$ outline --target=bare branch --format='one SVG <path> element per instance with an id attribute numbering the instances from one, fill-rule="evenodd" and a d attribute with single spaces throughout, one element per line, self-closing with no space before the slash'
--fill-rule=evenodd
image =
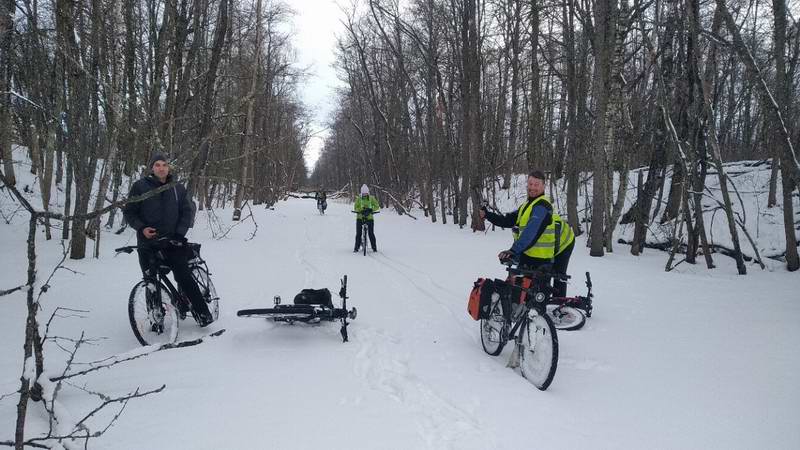
<path id="1" fill-rule="evenodd" d="M 83 318 L 87 317 L 79 314 L 61 315 L 57 314 L 61 311 L 67 311 L 77 313 L 88 313 L 88 311 L 84 310 L 73 309 L 59 306 L 52 312 L 51 316 L 46 325 L 44 336 L 44 339 L 48 337 L 49 328 L 52 322 L 55 317 L 63 318 L 72 317 L 78 317 Z"/>
<path id="2" fill-rule="evenodd" d="M 50 381 L 55 382 L 72 378 L 90 373 L 95 371 L 113 366 L 120 363 L 140 358 L 160 351 L 199 345 L 208 337 L 217 337 L 224 333 L 225 329 L 222 329 L 203 337 L 192 340 L 166 344 L 163 344 L 157 347 L 144 347 L 130 356 L 126 356 L 121 358 L 116 357 L 111 359 L 107 363 L 81 371 L 50 378 Z"/>
<path id="3" fill-rule="evenodd" d="M 9 295 L 26 287 L 28 285 L 22 285 L 6 290 L 0 290 L 0 297 L 4 296 Z"/>
<path id="4" fill-rule="evenodd" d="M 45 445 L 27 441 L 25 441 L 22 445 L 37 448 L 50 449 L 51 447 Z M 12 441 L 0 441 L 0 446 L 16 447 L 16 443 Z"/>

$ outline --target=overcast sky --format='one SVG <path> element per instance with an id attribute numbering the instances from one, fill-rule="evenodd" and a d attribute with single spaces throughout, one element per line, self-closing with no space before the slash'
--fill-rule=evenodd
<path id="1" fill-rule="evenodd" d="M 344 14 L 334 0 L 292 0 L 287 2 L 297 13 L 293 19 L 295 37 L 293 41 L 297 51 L 297 65 L 309 68 L 310 75 L 301 88 L 301 98 L 313 115 L 312 129 L 315 134 L 310 141 L 306 153 L 306 165 L 311 169 L 319 155 L 319 151 L 327 134 L 323 129 L 335 105 L 334 87 L 340 83 L 337 79 L 332 65 L 334 61 L 335 35 L 341 33 L 343 27 L 340 21 Z"/>

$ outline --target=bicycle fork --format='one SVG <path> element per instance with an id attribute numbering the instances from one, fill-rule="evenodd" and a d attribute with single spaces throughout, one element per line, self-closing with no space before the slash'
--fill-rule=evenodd
<path id="1" fill-rule="evenodd" d="M 146 287 L 146 301 L 149 319 L 151 326 L 151 331 L 160 334 L 164 332 L 164 320 L 165 314 L 161 300 L 161 290 L 160 283 L 155 283 L 151 281 L 148 281 Z"/>
<path id="2" fill-rule="evenodd" d="M 536 353 L 536 339 L 530 339 L 531 333 L 537 334 L 542 330 L 537 326 L 535 330 L 530 330 L 532 323 L 529 316 L 532 312 L 540 316 L 541 312 L 534 308 L 523 308 L 520 312 L 522 313 L 515 326 L 511 331 L 511 335 L 514 339 L 515 346 L 507 364 L 508 368 L 517 368 L 520 364 L 520 358 L 523 347 L 523 339 L 529 339 L 527 350 L 533 353 Z"/>

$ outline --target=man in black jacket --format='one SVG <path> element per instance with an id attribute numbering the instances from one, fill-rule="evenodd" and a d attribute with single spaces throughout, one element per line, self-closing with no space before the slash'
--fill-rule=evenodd
<path id="1" fill-rule="evenodd" d="M 185 236 L 192 224 L 194 213 L 194 204 L 188 196 L 185 187 L 178 183 L 170 188 L 139 202 L 127 203 L 124 208 L 125 219 L 137 232 L 137 242 L 140 267 L 145 275 L 155 276 L 149 272 L 157 249 L 153 248 L 160 237 L 185 242 Z M 161 249 L 165 259 L 164 263 L 171 268 L 178 285 L 187 295 L 192 304 L 194 311 L 198 314 L 200 326 L 206 326 L 213 322 L 213 318 L 188 266 L 188 260 L 192 257 L 191 250 L 184 246 L 167 246 Z M 156 153 L 150 158 L 149 165 L 152 173 L 134 183 L 129 194 L 129 198 L 141 195 L 173 182 L 168 161 L 162 153 Z"/>

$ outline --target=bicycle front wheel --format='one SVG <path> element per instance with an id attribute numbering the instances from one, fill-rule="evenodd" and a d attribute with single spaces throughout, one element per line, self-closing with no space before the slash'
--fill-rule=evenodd
<path id="1" fill-rule="evenodd" d="M 368 228 L 366 225 L 362 225 L 362 240 L 361 244 L 363 252 L 363 255 L 366 256 L 367 252 L 367 242 L 368 238 L 367 236 L 368 232 Z"/>
<path id="2" fill-rule="evenodd" d="M 505 320 L 505 316 L 501 299 L 498 295 L 496 299 L 492 299 L 490 310 L 488 317 L 480 319 L 480 328 L 481 340 L 484 351 L 491 356 L 496 356 L 501 353 L 507 341 L 508 335 L 508 327 Z"/>
<path id="3" fill-rule="evenodd" d="M 173 304 L 170 292 L 162 286 L 160 290 L 152 281 L 142 280 L 134 286 L 129 296 L 128 311 L 130 324 L 134 334 L 140 344 L 144 346 L 156 344 L 176 343 L 178 333 L 178 314 Z"/>
<path id="4" fill-rule="evenodd" d="M 215 322 L 219 316 L 219 298 L 215 288 L 211 280 L 210 275 L 207 270 L 200 266 L 194 266 L 191 270 L 192 275 L 207 305 L 210 312 Z"/>
<path id="5" fill-rule="evenodd" d="M 551 319 L 546 315 L 541 314 L 533 308 L 529 313 L 527 321 L 521 331 L 520 356 L 520 367 L 522 374 L 528 381 L 541 390 L 546 390 L 552 382 L 557 368 L 558 356 L 558 340 L 555 328 Z"/>

